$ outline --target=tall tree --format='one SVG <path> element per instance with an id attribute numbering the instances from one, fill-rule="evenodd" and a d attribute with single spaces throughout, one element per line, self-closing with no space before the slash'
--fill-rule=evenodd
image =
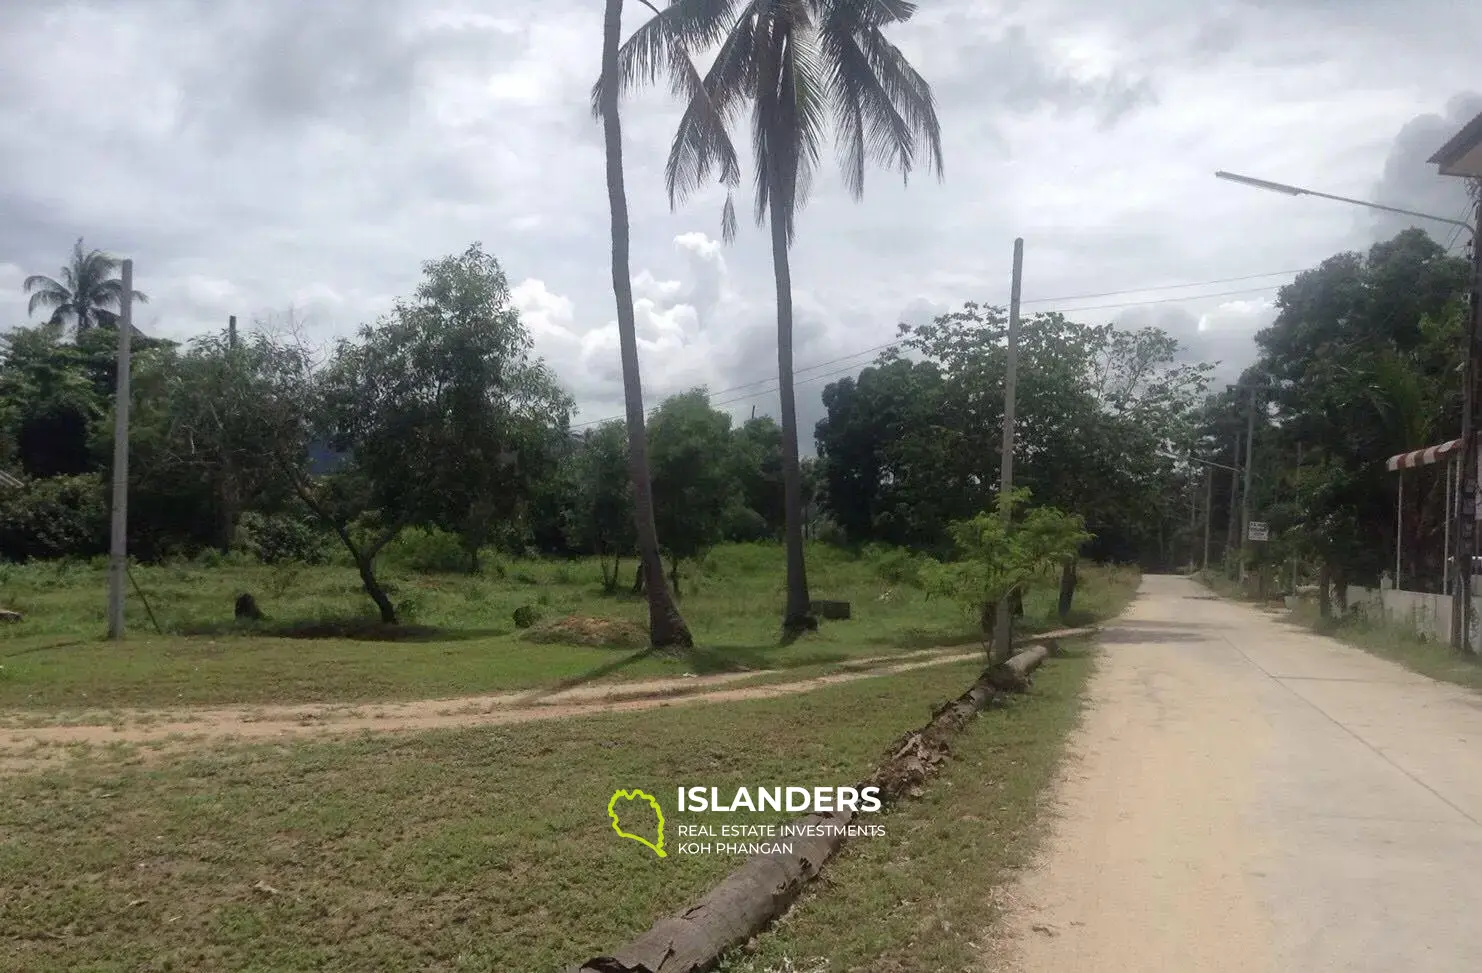
<path id="1" fill-rule="evenodd" d="M 35 315 L 38 310 L 50 310 L 49 323 L 61 324 L 70 319 L 79 335 L 96 325 L 110 327 L 115 324 L 120 313 L 123 293 L 122 282 L 118 275 L 122 263 L 119 259 L 101 250 L 84 251 L 83 238 L 78 238 L 68 265 L 61 268 L 60 280 L 44 275 L 33 275 L 24 280 L 23 289 L 29 295 L 28 314 Z M 134 290 L 133 300 L 143 304 L 148 300 L 144 293 Z"/>
<path id="2" fill-rule="evenodd" d="M 623 169 L 619 93 L 622 0 L 606 0 L 602 71 L 594 99 L 594 112 L 603 120 L 606 154 L 606 178 L 611 216 L 611 273 L 616 303 L 629 446 L 628 465 L 633 495 L 634 521 L 648 601 L 650 644 L 656 648 L 691 647 L 694 641 L 665 581 L 654 512 L 631 280 L 629 249 L 630 231 Z"/>
<path id="3" fill-rule="evenodd" d="M 652 418 L 652 456 L 657 515 L 671 567 L 670 577 L 677 597 L 680 591 L 680 562 L 699 558 L 707 549 L 721 539 L 727 512 L 740 498 L 740 485 L 733 465 L 734 447 L 729 414 L 711 407 L 707 391 L 702 388 L 665 399 Z"/>
<path id="4" fill-rule="evenodd" d="M 910 20 L 918 5 L 907 0 L 674 0 L 623 44 L 616 68 L 622 83 L 651 82 L 664 72 L 687 105 L 672 144 L 665 177 L 673 205 L 715 176 L 731 191 L 740 183 L 739 159 L 727 128 L 751 107 L 756 221 L 770 226 L 776 291 L 787 559 L 787 591 L 783 625 L 790 634 L 813 626 L 804 558 L 804 506 L 793 376 L 793 310 L 789 254 L 798 210 L 804 204 L 831 120 L 839 135 L 840 162 L 847 188 L 856 199 L 862 196 L 867 161 L 910 175 L 924 147 L 928 167 L 942 173 L 941 132 L 929 86 L 885 35 L 886 27 Z M 720 45 L 709 72 L 701 78 L 688 54 Z M 733 201 L 728 195 L 722 219 L 724 237 L 733 239 L 737 225 Z"/>

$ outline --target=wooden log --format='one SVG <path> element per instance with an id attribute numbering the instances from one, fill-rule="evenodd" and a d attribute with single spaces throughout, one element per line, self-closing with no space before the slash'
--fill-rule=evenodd
<path id="1" fill-rule="evenodd" d="M 791 838 L 792 852 L 753 856 L 736 869 L 697 903 L 677 915 L 659 920 L 647 933 L 609 955 L 597 956 L 572 969 L 570 973 L 702 973 L 715 965 L 726 950 L 742 944 L 783 913 L 847 839 L 842 829 L 857 816 L 852 812 L 818 813 L 792 822 L 801 825 L 833 824 L 837 833 Z M 920 796 L 922 783 L 939 770 L 949 754 L 948 739 L 998 696 L 1007 671 L 1014 689 L 1027 685 L 1028 675 L 1047 658 L 1048 650 L 1039 644 L 982 673 L 965 693 L 937 708 L 926 725 L 899 738 L 879 767 L 855 787 L 879 787 L 882 806 L 908 796 Z"/>
<path id="2" fill-rule="evenodd" d="M 993 666 L 984 674 L 984 678 L 993 689 L 1005 692 L 1022 692 L 1028 689 L 1031 674 L 1049 655 L 1048 645 L 1040 644 L 1031 647 L 1015 655 L 1000 665 Z"/>

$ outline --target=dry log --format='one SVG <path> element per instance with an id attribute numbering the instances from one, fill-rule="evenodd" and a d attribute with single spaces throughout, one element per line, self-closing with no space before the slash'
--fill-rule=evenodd
<path id="1" fill-rule="evenodd" d="M 994 689 L 1004 692 L 1022 692 L 1028 689 L 1031 674 L 1049 655 L 1049 648 L 1042 644 L 1033 646 L 1015 655 L 1003 663 L 992 667 L 984 673 L 983 679 Z"/>
<path id="2" fill-rule="evenodd" d="M 741 865 L 697 903 L 679 914 L 661 920 L 640 938 L 609 955 L 595 957 L 572 969 L 572 973 L 701 973 L 712 968 L 726 950 L 742 944 L 783 913 L 846 840 L 843 834 L 791 838 L 792 852 L 754 856 Z M 939 769 L 949 752 L 946 738 L 957 732 L 996 697 L 1005 683 L 1016 689 L 1026 686 L 1029 674 L 1048 656 L 1048 650 L 1040 644 L 1016 655 L 1002 665 L 985 671 L 967 692 L 936 709 L 927 725 L 896 740 L 882 764 L 856 787 L 879 787 L 882 804 L 887 806 L 905 796 L 920 796 L 922 784 Z M 856 815 L 850 812 L 813 814 L 796 823 L 848 825 Z"/>

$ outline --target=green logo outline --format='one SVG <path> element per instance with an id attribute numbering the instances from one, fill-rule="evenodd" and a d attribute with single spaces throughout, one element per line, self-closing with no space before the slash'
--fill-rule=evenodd
<path id="1" fill-rule="evenodd" d="M 640 789 L 620 790 L 614 793 L 608 803 L 607 810 L 613 830 L 621 837 L 636 841 L 654 851 L 660 859 L 668 856 L 664 849 L 664 817 L 661 806 L 655 798 Z M 650 842 L 644 837 L 623 831 L 619 825 L 619 818 L 615 808 L 617 801 L 621 798 L 632 800 L 646 800 L 657 816 L 657 844 Z"/>

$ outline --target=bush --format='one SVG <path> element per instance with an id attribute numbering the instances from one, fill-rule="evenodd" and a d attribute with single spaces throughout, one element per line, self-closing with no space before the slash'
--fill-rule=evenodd
<path id="1" fill-rule="evenodd" d="M 865 561 L 871 563 L 878 577 L 888 583 L 920 587 L 922 583 L 922 566 L 928 562 L 924 558 L 905 549 L 871 545 L 864 550 Z"/>
<path id="2" fill-rule="evenodd" d="M 242 545 L 251 555 L 264 564 L 277 564 L 287 562 L 314 564 L 324 563 L 328 559 L 327 549 L 328 535 L 319 525 L 306 519 L 285 514 L 268 515 L 250 511 L 243 514 L 239 522 L 239 539 Z"/>
<path id="3" fill-rule="evenodd" d="M 515 609 L 513 613 L 513 622 L 517 628 L 527 629 L 534 625 L 541 617 L 540 611 L 534 605 L 526 604 Z"/>
<path id="4" fill-rule="evenodd" d="M 407 528 L 386 546 L 381 556 L 384 562 L 417 573 L 466 573 L 470 566 L 470 558 L 458 535 L 435 528 Z"/>
<path id="5" fill-rule="evenodd" d="M 97 473 L 72 476 L 60 476 L 30 481 L 23 486 L 0 494 L 0 556 L 17 561 L 66 557 L 91 557 L 108 551 L 109 511 L 102 479 Z"/>

